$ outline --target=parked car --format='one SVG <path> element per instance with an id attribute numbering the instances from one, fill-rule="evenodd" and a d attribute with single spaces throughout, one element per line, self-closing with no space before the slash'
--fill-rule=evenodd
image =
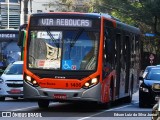
<path id="1" fill-rule="evenodd" d="M 23 61 L 17 61 L 15 62 L 8 65 L 8 66 L 3 73 L 0 78 L 0 101 L 4 101 L 5 99 L 5 97 L 11 97 L 15 99 L 18 99 L 18 97 L 23 97 Z"/>
<path id="2" fill-rule="evenodd" d="M 154 104 L 156 102 L 155 99 L 156 94 L 152 89 L 152 85 L 155 83 L 160 83 L 160 67 L 155 67 L 151 68 L 143 79 L 144 80 L 141 80 L 139 87 L 139 107 L 143 107 L 145 106 Z"/>
<path id="3" fill-rule="evenodd" d="M 147 66 L 145 70 L 144 71 L 142 76 L 143 76 L 144 79 L 145 77 L 150 70 L 152 68 L 157 66 Z"/>

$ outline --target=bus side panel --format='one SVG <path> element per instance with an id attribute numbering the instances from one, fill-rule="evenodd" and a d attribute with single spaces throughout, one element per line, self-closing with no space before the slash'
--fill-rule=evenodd
<path id="1" fill-rule="evenodd" d="M 102 103 L 105 103 L 110 102 L 110 101 L 115 99 L 115 85 L 114 87 L 115 80 L 114 82 L 115 78 L 115 69 L 114 71 L 115 65 L 115 41 L 114 32 L 114 28 L 116 25 L 117 24 L 113 21 L 109 21 L 108 19 L 104 19 L 103 23 L 105 23 L 102 25 L 103 31 L 100 33 L 103 33 L 103 40 L 100 41 L 103 41 L 103 47 L 102 45 L 103 50 L 102 59 L 103 57 L 102 67 L 103 65 L 102 72 L 102 82 L 101 99 Z"/>

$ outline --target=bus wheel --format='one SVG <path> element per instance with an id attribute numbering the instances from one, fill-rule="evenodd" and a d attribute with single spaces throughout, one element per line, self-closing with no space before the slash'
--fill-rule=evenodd
<path id="1" fill-rule="evenodd" d="M 5 101 L 5 97 L 0 97 L 0 101 Z"/>
<path id="2" fill-rule="evenodd" d="M 39 108 L 48 108 L 49 104 L 49 100 L 39 100 L 38 103 Z"/>
<path id="3" fill-rule="evenodd" d="M 106 106 L 107 110 L 108 109 L 112 107 L 113 99 L 113 91 L 111 87 L 109 90 L 109 101 Z"/>
<path id="4" fill-rule="evenodd" d="M 126 97 L 126 101 L 124 102 L 131 103 L 132 101 L 132 90 L 130 90 L 129 94 L 130 95 Z"/>
<path id="5" fill-rule="evenodd" d="M 0 97 L 0 101 L 5 101 L 5 97 Z"/>
<path id="6" fill-rule="evenodd" d="M 143 102 L 139 101 L 139 108 L 144 108 L 145 106 L 145 104 Z"/>
<path id="7" fill-rule="evenodd" d="M 19 98 L 17 97 L 11 97 L 15 100 L 17 100 Z"/>

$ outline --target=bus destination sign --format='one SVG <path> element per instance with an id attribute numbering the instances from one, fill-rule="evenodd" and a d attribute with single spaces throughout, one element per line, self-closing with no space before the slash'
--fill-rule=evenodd
<path id="1" fill-rule="evenodd" d="M 87 19 L 70 19 L 64 18 L 66 19 L 58 18 L 41 18 L 40 20 L 39 18 L 38 25 L 41 26 L 57 26 L 72 27 L 92 27 L 92 21 Z"/>
<path id="2" fill-rule="evenodd" d="M 0 33 L 0 38 L 6 38 L 7 39 L 12 38 L 16 38 L 17 37 L 18 39 L 18 35 L 11 33 Z"/>

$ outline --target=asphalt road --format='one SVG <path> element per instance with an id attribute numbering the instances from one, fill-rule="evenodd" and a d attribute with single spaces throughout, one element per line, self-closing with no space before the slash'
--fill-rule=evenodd
<path id="1" fill-rule="evenodd" d="M 14 100 L 9 98 L 8 97 L 6 101 L 0 103 L 0 116 L 4 116 L 0 118 L 0 120 L 27 120 L 125 120 L 151 120 L 151 113 L 152 107 L 143 108 L 139 108 L 138 103 L 138 92 L 133 95 L 133 98 L 132 103 L 124 103 L 123 101 L 119 101 L 110 108 L 109 109 L 101 106 L 94 106 L 93 104 L 87 105 L 89 104 L 78 104 L 64 103 L 52 102 L 49 107 L 50 108 L 44 109 L 39 109 L 39 108 L 36 102 L 29 101 L 23 100 L 25 99 Z"/>

